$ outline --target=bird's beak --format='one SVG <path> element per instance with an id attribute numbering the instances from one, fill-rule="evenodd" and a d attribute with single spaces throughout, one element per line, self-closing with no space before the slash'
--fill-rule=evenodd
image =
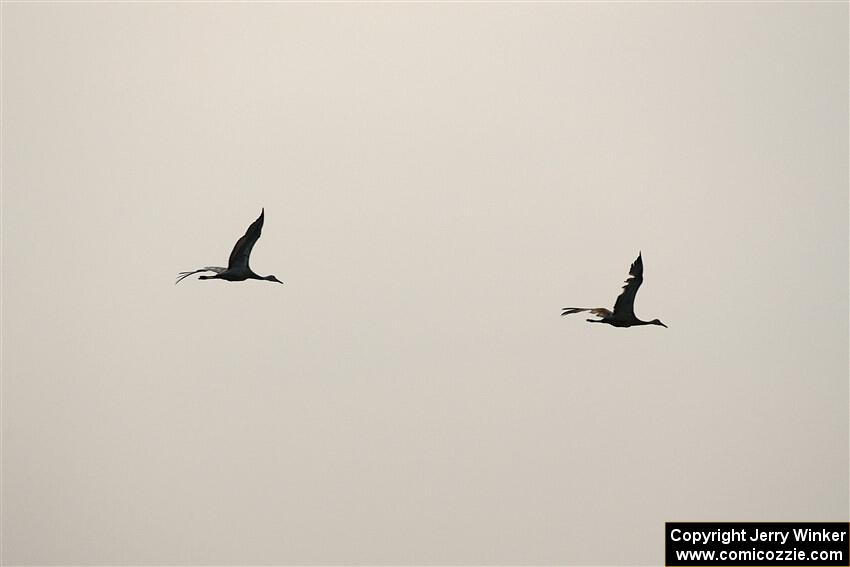
<path id="1" fill-rule="evenodd" d="M 668 328 L 668 326 L 662 322 L 659 322 L 661 326 L 665 326 L 663 327 Z"/>

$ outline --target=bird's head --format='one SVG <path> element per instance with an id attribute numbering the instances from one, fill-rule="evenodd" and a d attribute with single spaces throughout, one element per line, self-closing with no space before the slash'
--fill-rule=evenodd
<path id="1" fill-rule="evenodd" d="M 268 275 L 270 276 L 266 276 L 263 278 L 262 279 L 269 281 L 280 283 L 284 283 L 279 280 L 273 275 Z"/>
<path id="2" fill-rule="evenodd" d="M 655 320 L 650 321 L 651 324 L 663 326 L 663 327 L 668 328 L 667 325 L 666 325 L 658 319 L 653 319 Z"/>

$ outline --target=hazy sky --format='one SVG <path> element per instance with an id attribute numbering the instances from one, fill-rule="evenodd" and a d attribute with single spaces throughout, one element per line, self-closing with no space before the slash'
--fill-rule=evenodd
<path id="1" fill-rule="evenodd" d="M 492 3 L 345 4 L 205 3 L 2 3 L 2 559 L 5 564 L 661 564 L 665 520 L 848 520 L 848 3 Z M 640 249 L 646 276 L 635 306 L 638 317 L 662 320 L 670 326 L 619 329 L 559 316 L 561 306 L 611 306 Z M 286 283 L 173 280 L 178 271 L 219 264 L 263 206 L 267 217 L 251 266 Z"/>

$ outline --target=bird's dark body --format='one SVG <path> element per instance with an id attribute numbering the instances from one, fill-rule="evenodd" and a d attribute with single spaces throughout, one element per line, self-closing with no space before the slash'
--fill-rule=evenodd
<path id="1" fill-rule="evenodd" d="M 625 328 L 634 326 L 651 325 L 667 326 L 658 319 L 650 321 L 643 321 L 637 318 L 634 313 L 634 300 L 637 292 L 643 281 L 643 268 L 641 253 L 630 268 L 629 277 L 626 281 L 623 290 L 616 300 L 613 311 L 606 308 L 563 308 L 562 316 L 588 311 L 600 318 L 586 320 L 592 323 L 604 323 L 616 327 Z"/>
<path id="2" fill-rule="evenodd" d="M 250 279 L 264 279 L 252 272 L 248 273 L 244 273 L 238 274 L 223 272 L 223 273 L 210 276 L 201 275 L 198 279 L 204 280 L 205 279 L 219 279 L 232 282 L 243 281 Z"/>
<path id="3" fill-rule="evenodd" d="M 591 319 L 587 319 L 586 322 L 599 323 L 605 323 L 615 327 L 626 328 L 628 327 L 649 324 L 651 324 L 648 322 L 641 321 L 637 322 L 631 322 L 621 321 L 614 319 L 603 319 L 597 320 Z"/>
<path id="4" fill-rule="evenodd" d="M 193 274 L 201 272 L 214 272 L 212 276 L 204 275 L 198 276 L 200 280 L 215 279 L 220 279 L 233 282 L 253 279 L 271 281 L 282 283 L 274 275 L 260 276 L 253 272 L 249 266 L 249 258 L 254 245 L 261 235 L 264 219 L 264 208 L 260 216 L 250 225 L 246 232 L 236 243 L 230 255 L 227 268 L 211 266 L 196 270 L 179 273 L 176 283 Z"/>

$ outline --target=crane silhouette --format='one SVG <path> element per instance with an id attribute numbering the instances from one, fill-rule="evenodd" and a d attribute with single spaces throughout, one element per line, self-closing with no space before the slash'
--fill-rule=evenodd
<path id="1" fill-rule="evenodd" d="M 563 308 L 562 316 L 588 311 L 601 319 L 587 319 L 588 322 L 605 323 L 617 327 L 627 327 L 643 325 L 658 325 L 668 327 L 658 319 L 647 321 L 639 320 L 634 313 L 634 302 L 636 294 L 643 281 L 643 266 L 641 253 L 630 267 L 629 277 L 625 282 L 623 290 L 616 300 L 613 311 L 605 308 Z"/>
<path id="2" fill-rule="evenodd" d="M 227 268 L 210 266 L 192 271 L 179 272 L 175 285 L 185 278 L 193 274 L 203 272 L 213 272 L 214 276 L 202 275 L 197 279 L 222 279 L 228 281 L 242 281 L 248 279 L 253 279 L 271 281 L 279 283 L 283 283 L 273 275 L 265 276 L 260 276 L 253 272 L 249 266 L 249 258 L 255 243 L 259 239 L 264 221 L 264 207 L 260 215 L 249 227 L 246 232 L 236 243 L 230 255 Z"/>

